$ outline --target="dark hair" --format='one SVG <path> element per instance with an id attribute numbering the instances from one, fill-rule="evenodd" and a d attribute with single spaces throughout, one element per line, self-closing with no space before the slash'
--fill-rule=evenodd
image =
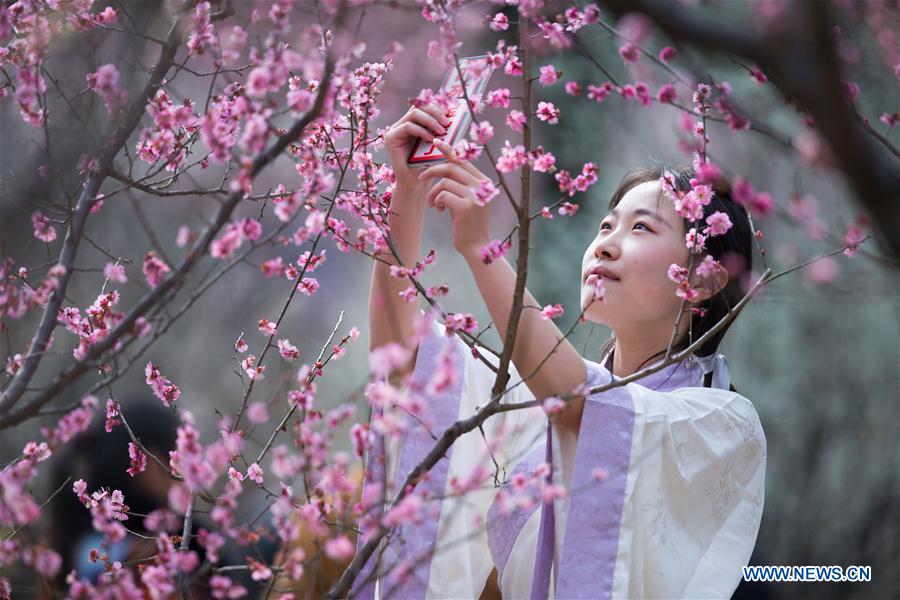
<path id="1" fill-rule="evenodd" d="M 744 207 L 734 202 L 730 181 L 720 176 L 711 184 L 713 195 L 710 203 L 703 207 L 703 220 L 717 211 L 725 213 L 733 225 L 725 234 L 706 238 L 703 254 L 694 255 L 693 266 L 697 265 L 705 255 L 710 255 L 726 267 L 729 273 L 729 279 L 725 287 L 698 306 L 707 310 L 703 315 L 692 313 L 689 331 L 674 343 L 673 350 L 682 350 L 708 331 L 725 316 L 728 312 L 744 295 L 742 283 L 743 275 L 752 269 L 752 242 L 753 234 L 748 214 Z M 643 183 L 659 181 L 665 172 L 670 172 L 676 192 L 687 193 L 692 189 L 691 181 L 696 175 L 691 165 L 679 165 L 674 167 L 639 168 L 630 170 L 624 175 L 609 202 L 609 210 L 615 208 L 628 191 Z M 721 341 L 732 323 L 728 323 L 701 346 L 694 354 L 703 357 L 715 354 Z M 684 232 L 688 231 L 692 226 L 701 229 L 700 223 L 683 218 Z M 609 349 L 615 338 L 611 338 L 604 346 L 601 355 Z M 665 352 L 664 350 L 646 360 L 641 366 Z M 665 196 L 661 189 L 660 198 Z"/>
<path id="2" fill-rule="evenodd" d="M 131 440 L 124 426 L 118 425 L 108 434 L 104 428 L 104 419 L 100 419 L 60 452 L 53 469 L 54 488 L 69 480 L 64 490 L 51 504 L 53 546 L 62 555 L 63 563 L 58 582 L 61 586 L 75 562 L 75 550 L 82 537 L 93 530 L 91 515 L 71 491 L 73 482 L 81 478 L 87 481 L 89 492 L 103 487 L 122 491 L 131 512 L 142 515 L 165 506 L 141 488 L 140 482 L 126 473 L 130 463 L 127 446 Z M 174 450 L 176 445 L 176 432 L 179 422 L 172 412 L 157 401 L 140 396 L 125 400 L 123 410 L 134 433 L 147 448 L 164 461 L 168 461 L 168 450 Z M 126 523 L 129 529 L 144 534 L 143 517 L 135 517 Z"/>

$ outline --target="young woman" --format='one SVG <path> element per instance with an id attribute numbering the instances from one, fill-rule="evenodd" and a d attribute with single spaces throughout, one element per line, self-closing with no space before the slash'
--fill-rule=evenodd
<path id="1" fill-rule="evenodd" d="M 724 356 L 716 352 L 727 326 L 687 357 L 628 384 L 578 398 L 552 411 L 550 422 L 540 409 L 508 412 L 487 421 L 484 431 L 463 435 L 417 490 L 443 499 L 421 522 L 402 526 L 367 566 L 356 590 L 362 597 L 478 597 L 490 575 L 496 576 L 504 598 L 581 597 L 731 597 L 755 543 L 764 501 L 765 438 L 753 405 L 733 389 Z M 742 297 L 741 276 L 750 272 L 752 232 L 744 209 L 733 202 L 727 182 L 716 180 L 710 204 L 703 206 L 703 220 L 719 211 L 733 224 L 724 234 L 709 237 L 702 252 L 692 255 L 685 242 L 692 223 L 680 216 L 660 185 L 663 169 L 630 171 L 622 180 L 581 261 L 581 306 L 588 320 L 608 325 L 614 333 L 598 362 L 582 358 L 551 321 L 540 319 L 539 305 L 527 290 L 510 369 L 510 385 L 526 379 L 503 398 L 502 403 L 561 396 L 624 378 L 662 362 L 675 332 L 674 350 L 684 349 L 710 329 Z M 389 225 L 403 264 L 410 266 L 417 260 L 426 205 L 451 215 L 454 246 L 469 266 L 501 339 L 506 335 L 516 273 L 505 259 L 483 263 L 480 249 L 492 240 L 489 206 L 478 206 L 473 190 L 485 176 L 438 139 L 447 121 L 438 106 L 414 107 L 390 129 L 385 141 L 396 177 Z M 436 433 L 488 402 L 495 373 L 427 314 L 418 330 L 419 309 L 397 295 L 409 282 L 390 277 L 387 264 L 375 263 L 370 304 L 371 350 L 392 341 L 410 350 L 408 391 L 422 396 Z M 400 482 L 430 448 L 431 433 L 411 419 L 405 437 L 368 457 L 367 486 L 387 473 Z M 406 166 L 406 158 L 415 136 L 436 143 L 447 161 L 417 173 Z M 553 502 L 529 502 L 528 483 L 544 477 L 569 491 L 567 495 L 544 489 Z M 497 490 L 486 477 L 483 486 L 458 497 L 474 473 L 495 471 L 494 460 L 508 481 Z M 430 378 L 449 359 L 463 376 L 431 394 Z M 690 192 L 692 171 L 683 167 L 671 173 L 667 185 L 679 193 Z M 671 265 L 706 267 L 693 271 L 679 288 L 670 276 Z M 377 575 L 401 564 L 405 577 Z M 712 270 L 706 255 L 728 267 Z M 603 299 L 595 300 L 598 277 L 602 281 Z M 485 356 L 496 367 L 497 357 Z"/>

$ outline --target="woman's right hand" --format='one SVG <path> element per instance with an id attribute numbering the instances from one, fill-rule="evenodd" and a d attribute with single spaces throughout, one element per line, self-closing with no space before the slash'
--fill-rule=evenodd
<path id="1" fill-rule="evenodd" d="M 417 178 L 419 171 L 410 168 L 406 163 L 417 137 L 421 138 L 430 143 L 438 136 L 444 135 L 451 122 L 443 109 L 436 104 L 430 103 L 421 108 L 411 107 L 408 112 L 390 127 L 388 132 L 385 136 L 385 144 L 398 186 L 414 188 L 422 183 Z"/>

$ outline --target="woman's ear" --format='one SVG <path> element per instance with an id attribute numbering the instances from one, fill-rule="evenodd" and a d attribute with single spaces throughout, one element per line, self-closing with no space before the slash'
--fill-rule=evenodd
<path id="1" fill-rule="evenodd" d="M 699 293 L 695 300 L 697 302 L 702 302 L 707 300 L 723 290 L 729 281 L 729 272 L 721 265 L 716 268 L 714 273 L 708 274 L 702 276 L 695 272 L 691 274 L 691 286 Z"/>

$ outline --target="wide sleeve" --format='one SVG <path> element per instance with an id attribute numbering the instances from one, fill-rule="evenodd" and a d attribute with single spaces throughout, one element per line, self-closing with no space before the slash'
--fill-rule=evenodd
<path id="1" fill-rule="evenodd" d="M 424 598 L 478 598 L 493 567 L 486 534 L 487 512 L 496 494 L 493 473 L 499 465 L 501 475 L 510 472 L 520 456 L 541 437 L 540 423 L 532 409 L 502 413 L 486 420 L 482 432 L 477 429 L 461 435 L 415 490 L 419 493 L 435 499 L 424 504 L 419 522 L 402 526 L 382 554 L 382 565 L 409 565 L 412 573 L 401 581 L 386 577 L 378 581 L 378 595 L 382 597 Z M 422 416 L 414 417 L 398 408 L 384 408 L 388 419 L 406 419 L 406 431 L 401 437 L 384 437 L 385 464 L 389 479 L 401 484 L 411 470 L 425 457 L 441 434 L 457 420 L 468 418 L 488 403 L 496 373 L 472 355 L 472 350 L 455 335 L 447 336 L 445 327 L 420 310 L 422 318 L 416 360 L 412 374 L 400 395 L 405 398 L 418 397 L 422 407 Z M 521 383 L 502 397 L 503 404 L 534 399 L 527 387 Z M 521 380 L 514 366 L 509 364 L 510 386 Z M 378 471 L 371 456 L 367 462 L 367 482 L 373 478 L 368 471 Z M 496 367 L 499 359 L 487 354 L 486 359 Z"/>
<path id="2" fill-rule="evenodd" d="M 587 396 L 578 437 L 560 437 L 557 450 L 562 456 L 563 478 L 570 481 L 570 495 L 562 512 L 562 548 L 557 550 L 556 598 L 582 597 L 713 598 L 730 597 L 741 579 L 741 569 L 749 560 L 756 538 L 763 510 L 766 442 L 758 417 L 750 401 L 733 391 L 690 386 L 661 391 L 636 382 Z M 608 383 L 613 378 L 605 366 L 586 360 L 589 387 Z"/>

